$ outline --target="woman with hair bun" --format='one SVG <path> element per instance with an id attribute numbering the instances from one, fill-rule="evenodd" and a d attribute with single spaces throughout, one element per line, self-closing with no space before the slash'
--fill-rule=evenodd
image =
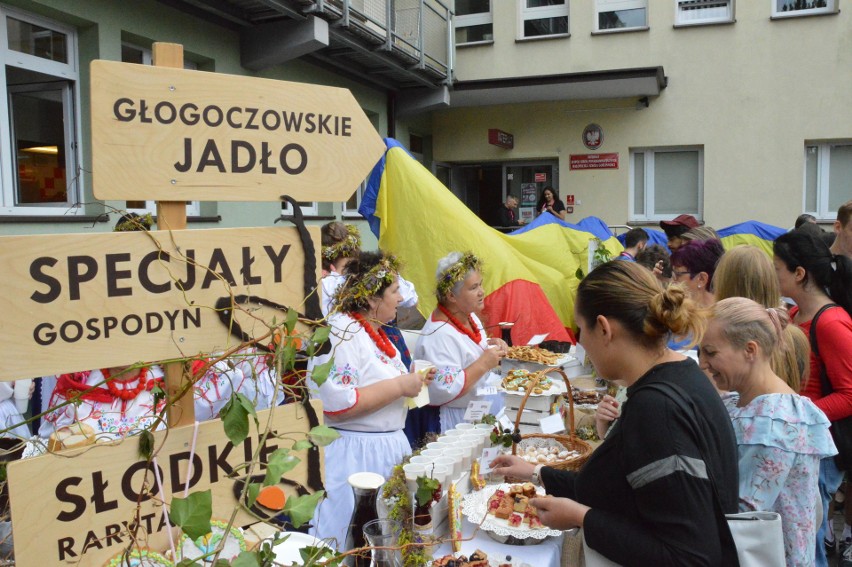
<path id="1" fill-rule="evenodd" d="M 720 388 L 732 392 L 724 399 L 737 436 L 739 457 L 739 512 L 758 510 L 778 512 L 781 516 L 787 566 L 814 565 L 817 525 L 815 518 L 820 460 L 838 453 L 828 430 L 830 423 L 824 414 L 808 398 L 798 395 L 771 368 L 771 359 L 774 352 L 783 347 L 783 330 L 789 322 L 788 314 L 777 308 L 767 308 L 749 299 L 738 297 L 720 300 L 713 308 L 713 317 L 701 343 L 702 359 Z"/>
<path id="2" fill-rule="evenodd" d="M 790 310 L 791 319 L 811 338 L 810 377 L 802 390 L 827 417 L 833 423 L 852 416 L 852 299 L 852 260 L 840 255 L 834 255 L 823 241 L 798 229 L 779 236 L 774 243 L 774 262 L 781 293 L 793 299 L 797 306 Z M 820 567 L 827 564 L 826 551 L 833 554 L 834 546 L 833 530 L 828 519 L 828 504 L 840 484 L 844 471 L 852 472 L 852 462 L 845 462 L 852 456 L 840 454 L 837 459 L 828 458 L 821 460 L 819 486 L 826 517 L 817 535 L 816 565 Z"/>
<path id="3" fill-rule="evenodd" d="M 622 414 L 606 438 L 578 473 L 532 465 L 515 456 L 502 456 L 495 459 L 496 473 L 541 482 L 549 494 L 560 498 L 537 498 L 529 502 L 539 510 L 541 522 L 559 530 L 582 526 L 587 546 L 620 565 L 737 565 L 736 547 L 721 513 L 734 513 L 737 509 L 737 465 L 736 440 L 727 411 L 706 376 L 692 360 L 666 347 L 670 333 L 702 339 L 706 324 L 700 309 L 679 284 L 663 289 L 650 271 L 634 263 L 613 261 L 599 266 L 580 282 L 574 314 L 580 332 L 579 339 L 600 375 L 628 389 L 629 403 L 622 406 Z"/>

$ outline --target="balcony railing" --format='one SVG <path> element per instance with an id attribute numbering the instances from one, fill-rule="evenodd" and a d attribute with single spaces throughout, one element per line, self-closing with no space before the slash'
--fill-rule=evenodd
<path id="1" fill-rule="evenodd" d="M 453 11 L 440 0 L 300 0 L 303 13 L 312 13 L 329 21 L 332 25 L 346 29 L 364 42 L 393 55 L 408 69 L 421 71 L 442 82 L 449 83 L 452 79 L 454 46 L 452 42 Z"/>

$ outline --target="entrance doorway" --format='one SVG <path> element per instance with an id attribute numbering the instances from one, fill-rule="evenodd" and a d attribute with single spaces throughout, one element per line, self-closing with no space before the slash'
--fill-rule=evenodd
<path id="1" fill-rule="evenodd" d="M 440 168 L 436 168 L 436 175 L 442 173 L 448 178 L 448 182 L 441 179 L 460 200 L 486 223 L 491 226 L 497 226 L 499 222 L 499 209 L 506 198 L 507 194 L 514 194 L 521 202 L 519 210 L 521 218 L 526 218 L 529 222 L 535 215 L 535 206 L 545 187 L 552 186 L 558 191 L 558 160 L 543 160 L 539 161 L 473 164 L 440 164 Z"/>

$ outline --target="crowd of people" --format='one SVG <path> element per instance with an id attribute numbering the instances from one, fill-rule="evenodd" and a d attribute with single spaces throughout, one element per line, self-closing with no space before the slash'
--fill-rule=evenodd
<path id="1" fill-rule="evenodd" d="M 806 219 L 774 242 L 772 259 L 762 249 L 742 245 L 726 252 L 716 232 L 686 214 L 661 223 L 669 248 L 649 244 L 648 232 L 638 227 L 627 232 L 624 251 L 613 261 L 598 266 L 581 280 L 575 300 L 576 334 L 599 376 L 622 388 L 619 399 L 606 396 L 598 406 L 595 425 L 605 439 L 579 472 L 565 472 L 505 455 L 494 461 L 495 473 L 540 483 L 553 498 L 533 500 L 544 524 L 561 530 L 581 526 L 588 547 L 620 565 L 736 565 L 736 549 L 722 514 L 740 511 L 772 510 L 781 514 L 786 564 L 825 566 L 839 539 L 843 566 L 852 566 L 852 525 L 836 538 L 831 523 L 831 503 L 852 462 L 841 427 L 852 415 L 852 200 L 841 206 L 831 234 Z M 400 306 L 418 303 L 414 287 L 401 277 L 401 262 L 389 253 L 362 251 L 357 229 L 336 221 L 322 227 L 322 310 L 330 330 L 330 350 L 314 359 L 312 365 L 332 362 L 327 378 L 319 384 L 309 379 L 309 391 L 322 400 L 326 422 L 341 435 L 325 449 L 327 498 L 317 507 L 313 532 L 342 548 L 355 500 L 346 479 L 352 472 L 372 471 L 387 477 L 427 432 L 444 432 L 460 422 L 470 400 L 488 401 L 493 414 L 504 404 L 500 395 L 485 394 L 500 381 L 496 370 L 509 347 L 500 337 L 489 337 L 481 317 L 484 305 L 483 264 L 474 252 L 453 251 L 436 263 L 434 290 L 438 305 L 421 330 L 413 357 L 433 363 L 432 371 L 414 373 L 405 340 L 394 323 Z M 72 423 L 86 423 L 98 435 L 121 437 L 165 424 L 156 418 L 164 401 L 153 393 L 162 383 L 162 369 L 155 365 L 101 369 L 61 375 L 42 384 L 50 393 L 38 433 L 44 437 Z M 233 392 L 241 392 L 260 409 L 284 402 L 275 372 L 261 352 L 247 349 L 235 363 L 196 360 L 195 408 L 200 420 L 216 417 Z M 5 388 L 0 393 L 0 412 L 7 425 L 23 421 Z M 411 411 L 409 401 L 427 388 L 432 405 Z M 559 215 L 553 190 L 540 202 L 540 210 Z"/>

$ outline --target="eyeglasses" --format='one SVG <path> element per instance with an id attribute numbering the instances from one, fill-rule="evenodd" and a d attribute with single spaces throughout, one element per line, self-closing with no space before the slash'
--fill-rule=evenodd
<path id="1" fill-rule="evenodd" d="M 694 274 L 693 273 L 689 271 L 683 271 L 677 272 L 679 271 L 673 271 L 673 276 L 677 279 L 685 275 L 689 275 L 690 277 Z"/>

